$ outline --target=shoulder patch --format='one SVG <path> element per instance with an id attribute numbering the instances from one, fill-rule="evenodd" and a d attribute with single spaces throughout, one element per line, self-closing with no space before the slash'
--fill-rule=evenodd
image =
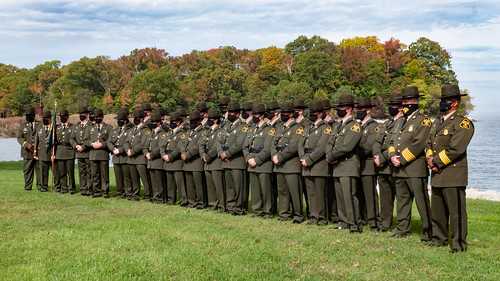
<path id="1" fill-rule="evenodd" d="M 275 128 L 271 128 L 268 132 L 268 135 L 273 136 L 275 136 L 276 132 L 276 129 Z"/>
<path id="2" fill-rule="evenodd" d="M 432 120 L 429 118 L 428 117 L 424 118 L 421 122 L 421 125 L 425 127 L 430 127 L 432 124 Z"/>
<path id="3" fill-rule="evenodd" d="M 461 128 L 466 129 L 470 129 L 472 125 L 471 126 L 471 121 L 469 119 L 465 118 L 464 118 L 459 125 L 460 127 Z"/>
<path id="4" fill-rule="evenodd" d="M 304 136 L 304 129 L 305 128 L 301 127 L 297 129 L 296 129 L 295 133 L 298 135 Z"/>
<path id="5" fill-rule="evenodd" d="M 358 133 L 361 131 L 361 128 L 359 124 L 357 123 L 356 123 L 351 127 L 351 131 Z"/>
<path id="6" fill-rule="evenodd" d="M 332 130 L 331 127 L 328 127 L 324 129 L 323 132 L 323 133 L 327 135 L 331 135 L 332 134 Z"/>
<path id="7" fill-rule="evenodd" d="M 145 135 L 150 135 L 151 134 L 151 130 L 145 130 L 144 134 L 145 132 Z"/>

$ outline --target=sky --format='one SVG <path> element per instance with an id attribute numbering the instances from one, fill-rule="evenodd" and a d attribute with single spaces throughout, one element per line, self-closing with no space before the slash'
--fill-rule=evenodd
<path id="1" fill-rule="evenodd" d="M 292 1 L 276 0 L 183 0 L 166 1 L 158 0 L 81 0 L 77 1 L 59 0 L 36 1 L 30 0 L 0 0 L 0 63 L 11 64 L 22 67 L 32 67 L 45 61 L 57 59 L 65 64 L 85 56 L 107 55 L 114 58 L 127 54 L 135 48 L 154 47 L 165 49 L 170 55 L 180 55 L 195 49 L 200 50 L 229 45 L 240 48 L 255 49 L 274 45 L 282 47 L 300 35 L 319 35 L 337 43 L 347 37 L 374 35 L 384 41 L 394 37 L 408 44 L 423 36 L 438 42 L 451 53 L 453 66 L 462 88 L 470 90 L 476 109 L 471 115 L 476 118 L 500 117 L 497 108 L 500 104 L 500 96 L 497 92 L 500 87 L 500 1 L 444 1 L 440 0 L 398 1 L 296 0 Z"/>

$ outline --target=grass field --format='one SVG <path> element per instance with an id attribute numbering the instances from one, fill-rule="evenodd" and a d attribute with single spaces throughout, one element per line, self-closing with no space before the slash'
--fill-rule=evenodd
<path id="1" fill-rule="evenodd" d="M 469 251 L 461 254 L 450 254 L 447 248 L 430 248 L 420 243 L 418 233 L 406 239 L 390 239 L 390 234 L 366 231 L 361 234 L 352 234 L 334 229 L 330 226 L 322 227 L 287 223 L 250 217 L 236 217 L 209 211 L 186 209 L 177 206 L 155 205 L 145 202 L 133 202 L 117 199 L 94 199 L 77 195 L 67 195 L 23 191 L 21 163 L 0 163 L 0 280 L 7 280 L 500 280 L 500 203 L 476 200 L 468 200 L 469 220 Z M 420 222 L 417 218 L 413 227 L 416 232 Z"/>

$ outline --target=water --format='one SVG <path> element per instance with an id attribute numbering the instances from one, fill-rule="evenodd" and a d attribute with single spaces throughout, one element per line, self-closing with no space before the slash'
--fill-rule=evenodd
<path id="1" fill-rule="evenodd" d="M 475 134 L 469 147 L 468 153 L 469 167 L 469 187 L 470 191 L 478 191 L 483 194 L 487 194 L 487 197 L 492 197 L 493 195 L 500 196 L 500 141 L 500 120 L 481 120 L 475 123 Z M 20 147 L 15 138 L 0 139 L 0 161 L 10 161 L 21 160 L 20 153 Z"/>

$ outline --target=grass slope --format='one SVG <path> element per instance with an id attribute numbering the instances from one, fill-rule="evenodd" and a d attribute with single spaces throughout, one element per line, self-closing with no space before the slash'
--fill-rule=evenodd
<path id="1" fill-rule="evenodd" d="M 352 234 L 327 227 L 300 225 L 249 217 L 237 217 L 205 211 L 186 209 L 177 206 L 155 205 L 145 202 L 133 202 L 117 199 L 94 199 L 77 195 L 66 195 L 23 191 L 21 167 L 19 163 L 0 163 L 0 280 L 7 280 L 381 280 L 500 280 L 500 203 L 476 200 L 468 200 L 470 250 L 464 254 L 449 255 L 447 248 L 429 248 L 420 243 L 417 233 L 406 239 L 391 239 L 388 234 L 366 231 L 361 234 Z M 419 220 L 414 225 L 415 232 L 419 227 Z"/>

